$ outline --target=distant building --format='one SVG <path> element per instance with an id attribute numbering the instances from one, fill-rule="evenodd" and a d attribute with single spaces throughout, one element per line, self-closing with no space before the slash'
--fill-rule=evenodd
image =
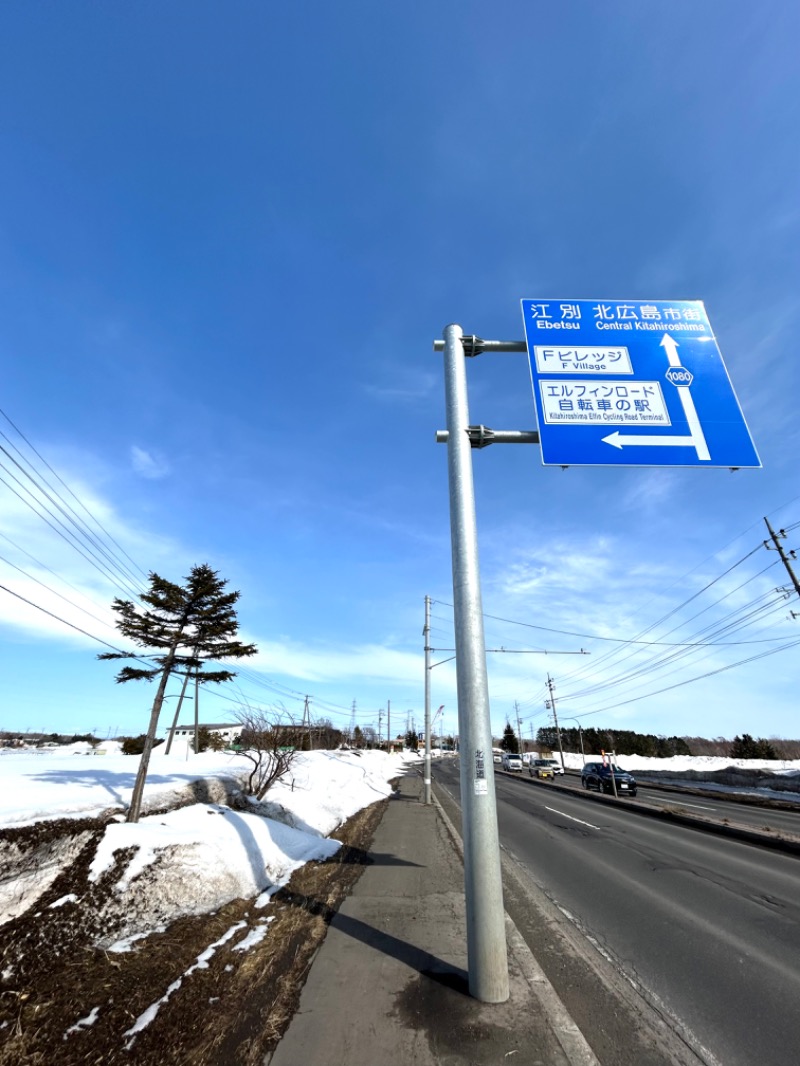
<path id="1" fill-rule="evenodd" d="M 210 733 L 217 734 L 224 740 L 226 744 L 230 744 L 241 733 L 242 727 L 237 723 L 208 723 L 202 722 L 198 724 L 198 729 L 206 729 Z M 175 738 L 193 739 L 195 731 L 194 725 L 189 726 L 183 725 L 178 725 L 175 730 L 174 735 Z M 169 735 L 169 727 L 165 730 Z"/>

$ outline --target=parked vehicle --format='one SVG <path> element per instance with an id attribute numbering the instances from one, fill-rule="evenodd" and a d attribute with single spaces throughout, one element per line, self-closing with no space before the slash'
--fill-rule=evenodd
<path id="1" fill-rule="evenodd" d="M 636 796 L 637 792 L 637 785 L 635 777 L 614 765 L 612 785 L 612 769 L 610 764 L 598 762 L 588 762 L 583 768 L 581 775 L 582 786 L 586 789 L 596 788 L 600 792 L 612 795 L 615 783 L 617 795 Z"/>
<path id="2" fill-rule="evenodd" d="M 505 752 L 502 757 L 502 768 L 507 771 L 516 772 L 522 772 L 523 767 L 521 755 Z"/>
<path id="3" fill-rule="evenodd" d="M 554 769 L 551 764 L 551 760 L 540 758 L 530 760 L 528 768 L 530 776 L 541 779 L 554 779 Z"/>

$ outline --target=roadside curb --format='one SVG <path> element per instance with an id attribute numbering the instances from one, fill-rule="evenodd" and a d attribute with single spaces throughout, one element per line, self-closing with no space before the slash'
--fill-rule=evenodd
<path id="1" fill-rule="evenodd" d="M 550 1026 L 571 1066 L 600 1066 L 600 1063 L 580 1030 L 572 1018 L 508 913 L 505 913 L 506 938 L 508 947 Z M 431 799 L 463 863 L 463 843 L 459 833 L 432 790 Z"/>

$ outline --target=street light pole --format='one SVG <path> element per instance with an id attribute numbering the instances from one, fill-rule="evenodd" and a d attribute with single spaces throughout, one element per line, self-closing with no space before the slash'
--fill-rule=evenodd
<path id="1" fill-rule="evenodd" d="M 561 760 L 562 769 L 565 773 L 565 763 L 560 731 L 558 722 L 554 692 L 555 685 L 548 673 L 547 683 L 550 693 L 550 709 L 552 710 Z"/>
<path id="2" fill-rule="evenodd" d="M 444 360 L 454 608 L 462 800 L 469 987 L 471 996 L 487 1003 L 503 1003 L 510 997 L 493 762 L 491 753 L 492 741 L 480 581 L 471 450 L 463 331 L 459 325 L 448 325 L 444 331 Z"/>
<path id="3" fill-rule="evenodd" d="M 567 717 L 567 720 L 571 720 L 575 721 L 578 727 L 579 732 L 579 736 L 580 746 L 582 758 L 582 764 L 585 765 L 585 757 L 583 741 L 582 736 L 582 730 L 581 725 L 579 719 L 572 717 Z"/>

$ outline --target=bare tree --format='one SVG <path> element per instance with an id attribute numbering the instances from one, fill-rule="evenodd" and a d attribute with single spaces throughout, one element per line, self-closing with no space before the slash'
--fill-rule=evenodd
<path id="1" fill-rule="evenodd" d="M 334 727 L 330 719 L 324 718 L 320 718 L 315 721 L 312 728 L 314 739 L 314 746 L 320 749 L 327 750 L 334 750 L 338 748 L 342 745 L 344 738 L 343 733 Z"/>
<path id="2" fill-rule="evenodd" d="M 266 710 L 245 705 L 234 715 L 242 728 L 240 739 L 242 750 L 237 753 L 250 761 L 252 767 L 245 790 L 261 801 L 274 783 L 287 773 L 300 746 L 302 727 L 296 722 L 292 721 L 284 710 Z"/>

